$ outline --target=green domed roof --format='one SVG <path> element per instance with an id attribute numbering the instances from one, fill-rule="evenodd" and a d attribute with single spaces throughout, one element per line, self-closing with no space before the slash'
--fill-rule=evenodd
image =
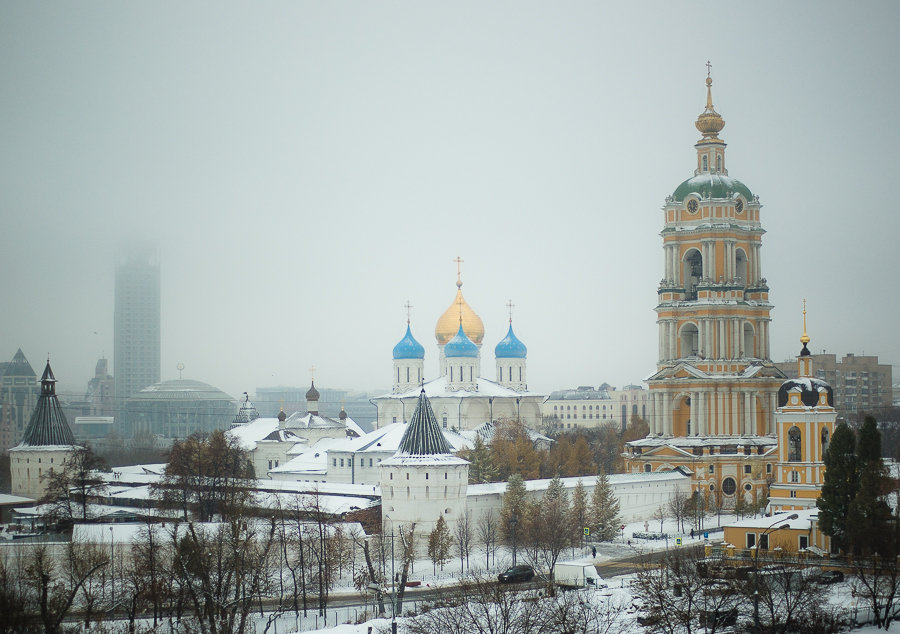
<path id="1" fill-rule="evenodd" d="M 702 173 L 691 178 L 680 184 L 674 192 L 672 198 L 677 202 L 684 200 L 685 196 L 694 193 L 698 194 L 703 198 L 727 198 L 738 193 L 748 200 L 752 200 L 753 196 L 749 188 L 737 180 L 721 174 L 711 173 Z"/>

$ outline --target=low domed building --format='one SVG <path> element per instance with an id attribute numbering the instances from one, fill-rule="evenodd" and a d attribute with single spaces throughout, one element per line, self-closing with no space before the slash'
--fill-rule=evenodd
<path id="1" fill-rule="evenodd" d="M 218 429 L 228 430 L 235 415 L 237 400 L 217 388 L 200 381 L 185 379 L 175 379 L 150 385 L 128 398 L 125 408 L 125 423 L 126 433 L 131 436 L 154 436 L 174 439 L 186 437 L 198 431 L 208 433 Z"/>

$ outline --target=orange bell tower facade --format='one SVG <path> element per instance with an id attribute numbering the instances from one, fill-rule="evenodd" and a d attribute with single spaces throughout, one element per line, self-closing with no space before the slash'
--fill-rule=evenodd
<path id="1" fill-rule="evenodd" d="M 725 142 L 717 136 L 725 122 L 712 107 L 711 78 L 707 76 L 707 106 L 695 123 L 703 137 L 696 143 L 697 165 L 693 177 L 682 183 L 666 201 L 662 234 L 665 258 L 665 274 L 658 288 L 659 361 L 656 373 L 648 380 L 655 414 L 651 433 L 666 436 L 752 436 L 773 434 L 777 392 L 784 378 L 769 357 L 770 304 L 766 279 L 762 276 L 760 202 L 743 183 L 729 176 L 725 161 Z"/>
<path id="2" fill-rule="evenodd" d="M 711 90 L 712 80 L 706 77 L 707 105 L 695 123 L 702 137 L 695 145 L 697 161 L 693 176 L 682 183 L 665 200 L 663 229 L 664 273 L 658 288 L 657 323 L 659 328 L 658 369 L 648 380 L 653 414 L 649 421 L 651 435 L 626 447 L 627 470 L 655 471 L 680 466 L 693 472 L 697 486 L 734 500 L 737 493 L 758 490 L 772 474 L 771 454 L 776 443 L 774 415 L 778 390 L 785 378 L 770 359 L 769 329 L 771 320 L 768 285 L 762 274 L 761 243 L 764 232 L 760 220 L 761 203 L 746 185 L 729 175 L 725 158 L 726 143 L 718 136 L 726 123 L 713 106 Z M 732 466 L 728 457 L 740 455 Z"/>

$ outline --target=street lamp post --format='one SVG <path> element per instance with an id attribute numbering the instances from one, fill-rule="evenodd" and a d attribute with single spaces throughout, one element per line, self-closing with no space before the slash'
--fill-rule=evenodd
<path id="1" fill-rule="evenodd" d="M 115 580 L 114 557 L 114 546 L 113 527 L 111 524 L 108 528 L 110 533 L 111 555 L 110 563 L 111 569 L 111 578 L 112 588 L 111 592 L 112 598 L 112 605 L 115 606 Z"/>
<path id="2" fill-rule="evenodd" d="M 787 522 L 798 519 L 799 516 L 796 512 L 787 517 L 778 519 L 761 533 L 759 540 L 755 546 L 756 550 L 754 555 L 754 627 L 757 632 L 760 630 L 759 607 L 758 560 L 759 549 L 763 538 L 766 538 L 768 546 L 768 537 L 771 533 L 786 528 L 790 528 L 788 523 L 779 524 L 782 522 Z"/>

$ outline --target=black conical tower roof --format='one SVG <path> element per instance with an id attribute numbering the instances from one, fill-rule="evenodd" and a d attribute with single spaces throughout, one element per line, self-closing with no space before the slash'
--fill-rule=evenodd
<path id="1" fill-rule="evenodd" d="M 24 437 L 20 445 L 26 447 L 55 446 L 64 445 L 73 446 L 77 443 L 60 406 L 55 390 L 56 380 L 48 361 L 41 379 L 41 391 L 37 404 L 26 429 Z"/>
<path id="2" fill-rule="evenodd" d="M 442 432 L 423 389 L 420 393 L 416 408 L 399 445 L 397 455 L 413 455 L 418 456 L 448 454 L 452 454 L 452 449 Z"/>

